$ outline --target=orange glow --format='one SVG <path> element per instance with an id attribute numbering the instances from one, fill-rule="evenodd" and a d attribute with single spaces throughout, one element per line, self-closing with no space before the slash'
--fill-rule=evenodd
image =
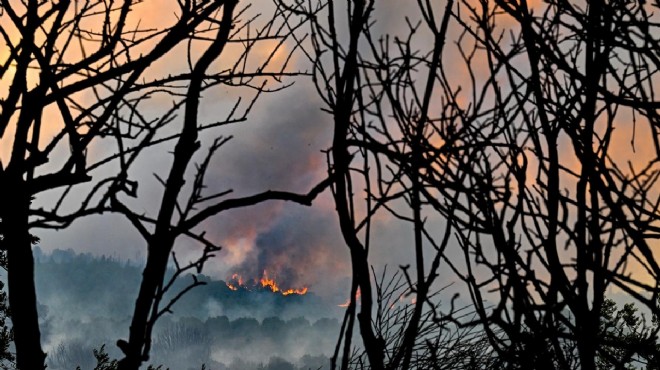
<path id="1" fill-rule="evenodd" d="M 286 296 L 287 295 L 295 294 L 298 295 L 303 295 L 307 293 L 308 289 L 307 287 L 302 287 L 304 288 L 294 289 L 289 289 L 285 291 L 282 291 L 282 294 Z"/>
<path id="2" fill-rule="evenodd" d="M 278 293 L 284 296 L 293 295 L 305 295 L 309 289 L 308 287 L 282 289 L 274 279 L 269 277 L 267 271 L 264 271 L 262 276 L 257 282 L 257 278 L 253 280 L 253 284 L 247 285 L 243 279 L 239 274 L 234 273 L 226 283 L 227 286 L 230 290 L 235 291 L 242 289 L 250 291 L 254 288 L 260 288 L 264 290 L 268 290 L 274 293 Z"/>
<path id="3" fill-rule="evenodd" d="M 338 307 L 342 307 L 344 308 L 349 306 L 351 301 L 350 297 L 346 302 L 343 303 L 338 305 Z M 361 295 L 361 292 L 359 287 L 358 286 L 355 296 L 355 301 L 357 302 L 359 299 Z"/>

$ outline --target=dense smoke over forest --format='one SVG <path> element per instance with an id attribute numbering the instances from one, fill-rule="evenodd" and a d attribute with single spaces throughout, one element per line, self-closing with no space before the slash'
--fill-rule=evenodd
<path id="1" fill-rule="evenodd" d="M 260 286 L 251 286 L 231 291 L 225 281 L 202 278 L 208 284 L 194 288 L 173 309 L 173 314 L 162 319 L 155 328 L 153 346 L 154 365 L 164 365 L 172 369 L 199 369 L 203 363 L 212 369 L 249 369 L 264 365 L 267 369 L 316 368 L 329 363 L 329 355 L 339 330 L 338 318 L 342 309 L 312 293 L 284 295 Z M 49 355 L 49 369 L 69 370 L 80 364 L 83 370 L 92 369 L 96 364 L 92 351 L 105 345 L 105 350 L 116 359 L 120 354 L 114 344 L 117 339 L 125 336 L 124 332 L 130 323 L 130 308 L 141 273 L 140 267 L 133 262 L 76 253 L 70 250 L 56 250 L 49 254 L 43 254 L 36 247 L 37 287 L 40 298 L 39 312 L 42 323 L 45 348 Z M 184 288 L 190 276 L 185 276 L 178 282 L 175 291 Z M 122 279 L 112 278 L 121 275 Z"/>

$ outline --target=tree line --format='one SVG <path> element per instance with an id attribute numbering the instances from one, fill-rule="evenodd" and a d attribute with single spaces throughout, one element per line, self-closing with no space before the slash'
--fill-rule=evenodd
<path id="1" fill-rule="evenodd" d="M 0 76 L 8 80 L 0 115 L 0 137 L 9 150 L 0 167 L 0 228 L 8 275 L 8 294 L 18 369 L 44 369 L 34 281 L 33 229 L 66 227 L 81 217 L 112 212 L 123 215 L 145 240 L 147 259 L 134 307 L 129 337 L 117 341 L 123 353 L 118 369 L 137 369 L 150 358 L 154 325 L 189 290 L 205 282 L 194 279 L 171 299 L 163 299 L 175 280 L 189 271 L 199 271 L 220 247 L 202 231 L 206 221 L 219 213 L 268 201 L 289 201 L 309 205 L 324 190 L 330 188 L 340 229 L 350 257 L 352 277 L 351 297 L 330 367 L 382 369 L 444 368 L 458 348 L 480 348 L 475 367 L 565 369 L 623 368 L 637 362 L 657 369 L 656 326 L 643 329 L 635 346 L 602 328 L 614 314 L 606 294 L 616 291 L 657 316 L 660 268 L 654 252 L 658 231 L 659 102 L 654 94 L 660 62 L 657 2 L 602 0 L 583 3 L 562 1 L 449 0 L 442 4 L 421 0 L 409 3 L 402 16 L 376 0 L 277 1 L 260 6 L 261 18 L 252 15 L 248 1 L 228 0 L 208 1 L 178 0 L 172 24 L 144 27 L 133 20 L 135 1 L 64 0 L 49 2 L 2 1 L 1 33 L 7 57 L 0 66 Z M 210 143 L 200 138 L 247 119 L 263 94 L 276 94 L 293 77 L 312 82 L 330 119 L 334 136 L 327 157 L 327 177 L 303 195 L 281 189 L 233 198 L 230 191 L 207 189 L 206 171 L 230 138 L 218 136 Z M 397 273 L 380 275 L 370 261 L 382 242 L 383 217 L 409 230 L 410 240 L 403 246 L 414 258 Z M 153 148 L 167 146 L 172 152 L 158 180 L 163 190 L 153 213 L 145 213 L 140 205 L 135 164 Z M 244 93 L 218 122 L 205 122 L 199 110 L 204 94 L 222 86 Z M 171 251 L 180 238 L 188 238 L 202 246 L 199 260 L 181 264 Z M 458 299 L 442 297 L 439 286 L 460 283 L 469 308 L 457 306 Z M 178 51 L 188 59 L 165 72 L 153 66 Z M 172 105 L 153 115 L 148 102 L 164 95 Z M 414 298 L 409 306 L 384 305 L 399 294 Z M 46 193 L 60 198 L 47 208 L 32 204 Z M 252 54 L 268 41 L 271 51 L 255 62 Z M 92 148 L 108 148 L 108 157 L 91 159 Z M 171 278 L 164 275 L 170 259 L 178 270 Z M 306 61 L 306 70 L 293 70 L 292 59 Z M 381 27 L 399 16 L 400 30 Z"/>
<path id="2" fill-rule="evenodd" d="M 35 278 L 39 307 L 38 311 L 42 320 L 74 320 L 92 316 L 99 318 L 104 317 L 122 321 L 132 315 L 131 304 L 137 292 L 137 288 L 141 280 L 142 266 L 137 262 L 122 261 L 113 258 L 94 256 L 90 254 L 77 254 L 72 250 L 55 250 L 49 254 L 40 253 L 40 248 L 35 247 Z M 175 317 L 193 317 L 204 319 L 218 315 L 226 315 L 232 318 L 243 317 L 255 317 L 260 319 L 278 315 L 283 318 L 303 316 L 313 320 L 325 317 L 334 317 L 342 310 L 334 304 L 330 305 L 312 292 L 303 296 L 296 295 L 284 296 L 265 288 L 252 290 L 242 289 L 234 291 L 228 288 L 227 283 L 198 273 L 197 279 L 205 284 L 189 292 L 172 310 Z M 191 277 L 187 276 L 174 282 L 171 293 L 164 297 L 170 298 L 188 286 Z M 118 335 L 116 331 L 106 332 L 99 327 L 99 334 Z M 165 276 L 171 276 L 176 272 L 170 267 Z M 49 334 L 58 335 L 49 330 Z"/>
<path id="3" fill-rule="evenodd" d="M 231 320 L 226 316 L 213 317 L 202 320 L 196 318 L 179 316 L 178 320 L 172 320 L 168 317 L 159 323 L 154 332 L 153 357 L 150 362 L 154 367 L 161 366 L 172 369 L 200 369 L 202 365 L 209 369 L 246 369 L 241 363 L 257 368 L 261 364 L 264 368 L 270 362 L 282 362 L 292 368 L 297 364 L 296 368 L 318 368 L 327 364 L 329 360 L 321 351 L 327 346 L 332 346 L 333 338 L 327 335 L 328 331 L 333 332 L 338 324 L 336 319 L 322 319 L 311 322 L 303 318 L 285 320 L 275 317 L 266 318 L 260 321 L 253 318 L 239 318 Z M 70 322 L 72 326 L 77 325 L 76 330 L 86 333 L 83 337 L 70 333 L 68 337 L 51 350 L 47 360 L 48 368 L 65 370 L 74 369 L 79 366 L 83 369 L 94 369 L 98 364 L 93 355 L 94 350 L 102 349 L 112 357 L 118 351 L 103 343 L 106 338 L 94 335 L 95 323 Z M 116 325 L 117 321 L 106 318 L 97 318 L 100 325 Z M 212 355 L 217 348 L 222 348 L 222 355 Z M 259 356 L 245 356 L 257 352 Z"/>

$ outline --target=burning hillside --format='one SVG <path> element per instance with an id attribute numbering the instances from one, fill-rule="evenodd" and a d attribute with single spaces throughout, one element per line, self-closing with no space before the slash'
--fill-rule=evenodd
<path id="1" fill-rule="evenodd" d="M 262 277 L 259 279 L 251 279 L 249 282 L 245 280 L 238 274 L 233 274 L 230 279 L 227 279 L 226 285 L 231 290 L 236 291 L 240 289 L 248 290 L 249 291 L 262 289 L 281 294 L 285 296 L 290 295 L 305 295 L 308 291 L 308 287 L 294 288 L 283 288 L 276 282 L 274 278 L 269 277 L 267 271 L 264 271 Z"/>

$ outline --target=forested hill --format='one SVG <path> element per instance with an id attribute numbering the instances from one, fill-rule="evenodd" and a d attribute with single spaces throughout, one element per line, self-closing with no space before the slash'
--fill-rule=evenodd
<path id="1" fill-rule="evenodd" d="M 336 312 L 342 312 L 335 304 L 326 304 L 317 296 L 310 292 L 304 295 L 284 295 L 265 289 L 229 289 L 224 281 L 199 276 L 208 284 L 194 288 L 173 307 L 174 314 L 163 317 L 156 326 L 154 334 L 153 362 L 174 369 L 200 369 L 203 363 L 210 369 L 302 369 L 317 368 L 328 363 L 327 357 L 334 346 L 339 327 Z M 84 370 L 93 368 L 95 362 L 91 351 L 103 345 L 113 358 L 121 356 L 114 343 L 127 335 L 134 302 L 141 277 L 142 266 L 128 261 L 58 250 L 45 256 L 37 247 L 35 253 L 35 271 L 44 346 L 49 355 L 48 359 L 49 369 L 71 369 L 80 364 Z M 190 276 L 184 276 L 174 287 L 174 293 L 178 292 L 193 280 Z"/>
<path id="2" fill-rule="evenodd" d="M 109 257 L 98 257 L 87 254 L 77 254 L 70 250 L 56 250 L 47 256 L 36 249 L 35 257 L 36 261 L 36 282 L 41 308 L 40 315 L 44 317 L 53 311 L 67 313 L 81 319 L 96 317 L 123 319 L 130 316 L 141 279 L 142 265 Z M 311 291 L 304 295 L 293 294 L 285 296 L 266 289 L 246 289 L 230 290 L 224 281 L 212 279 L 203 275 L 196 276 L 207 284 L 190 290 L 173 308 L 174 315 L 180 317 L 194 317 L 202 319 L 224 315 L 230 318 L 246 317 L 263 318 L 274 316 L 289 318 L 304 316 L 310 319 L 316 319 L 324 317 L 335 317 L 342 312 L 335 302 L 324 302 Z M 176 294 L 192 282 L 192 276 L 183 276 L 177 280 L 171 292 Z"/>

